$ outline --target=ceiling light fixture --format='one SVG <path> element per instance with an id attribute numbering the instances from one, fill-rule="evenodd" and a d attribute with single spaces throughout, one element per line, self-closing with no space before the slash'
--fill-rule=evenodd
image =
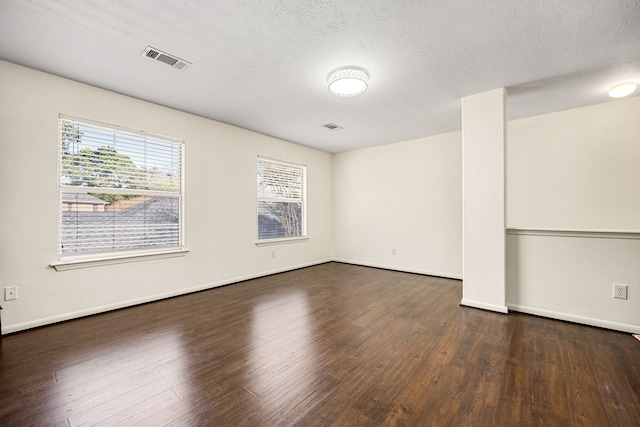
<path id="1" fill-rule="evenodd" d="M 632 82 L 625 82 L 621 83 L 611 86 L 609 92 L 609 96 L 615 98 L 619 98 L 627 96 L 634 92 L 636 89 L 636 84 Z"/>
<path id="2" fill-rule="evenodd" d="M 349 97 L 358 95 L 364 93 L 367 89 L 369 76 L 365 70 L 355 67 L 343 67 L 332 71 L 328 77 L 328 87 L 331 92 L 340 97 Z"/>

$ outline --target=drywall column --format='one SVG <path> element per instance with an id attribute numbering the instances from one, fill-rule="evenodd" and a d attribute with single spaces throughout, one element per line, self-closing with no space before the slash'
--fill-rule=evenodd
<path id="1" fill-rule="evenodd" d="M 504 87 L 468 97 L 462 98 L 463 193 L 463 298 L 460 304 L 474 307 L 506 313 L 506 262 L 505 181 L 506 95 Z"/>

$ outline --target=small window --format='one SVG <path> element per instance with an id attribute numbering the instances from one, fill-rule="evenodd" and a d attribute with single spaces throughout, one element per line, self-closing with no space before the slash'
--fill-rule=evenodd
<path id="1" fill-rule="evenodd" d="M 281 239 L 292 239 L 306 237 L 306 167 L 299 165 L 259 157 L 257 163 L 257 189 L 258 203 L 257 207 L 258 223 L 258 240 Z"/>
<path id="2" fill-rule="evenodd" d="M 124 256 L 131 251 L 152 253 L 171 248 L 183 249 L 183 142 L 172 138 L 158 136 L 89 121 L 61 117 L 59 121 L 59 210 L 58 255 L 60 259 L 72 256 L 94 254 L 98 258 L 118 253 Z"/>

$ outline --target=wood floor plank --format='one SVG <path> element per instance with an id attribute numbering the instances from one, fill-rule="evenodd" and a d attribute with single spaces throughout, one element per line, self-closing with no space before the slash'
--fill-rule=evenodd
<path id="1" fill-rule="evenodd" d="M 501 425 L 579 426 L 635 426 L 640 418 L 640 343 L 627 334 L 515 313 L 505 315 L 459 306 L 462 290 L 459 281 L 336 263 L 329 263 L 6 336 L 0 342 L 0 426 L 136 425 L 141 426 L 469 426 Z"/>
<path id="2" fill-rule="evenodd" d="M 620 364 L 616 356 L 625 351 L 617 346 L 601 345 L 595 345 L 590 354 L 596 383 L 609 420 L 612 425 L 631 426 L 640 424 L 640 400 L 631 385 L 626 386 L 629 375 L 624 371 L 629 367 Z M 636 360 L 640 360 L 640 356 L 636 352 L 635 356 Z M 630 359 L 634 356 L 630 354 Z"/>
<path id="3" fill-rule="evenodd" d="M 561 343 L 561 351 L 564 369 L 564 377 L 566 392 L 568 396 L 569 414 L 572 423 L 576 425 L 607 425 L 609 421 L 597 384 L 589 351 L 589 347 L 586 342 L 577 337 Z"/>

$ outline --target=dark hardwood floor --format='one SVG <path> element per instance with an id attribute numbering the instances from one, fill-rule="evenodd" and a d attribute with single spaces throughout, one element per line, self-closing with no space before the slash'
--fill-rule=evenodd
<path id="1" fill-rule="evenodd" d="M 330 263 L 3 337 L 0 352 L 0 426 L 136 425 L 153 426 L 640 426 L 640 344 L 631 335 L 514 313 L 505 315 L 459 306 L 462 282 L 425 276 Z"/>

